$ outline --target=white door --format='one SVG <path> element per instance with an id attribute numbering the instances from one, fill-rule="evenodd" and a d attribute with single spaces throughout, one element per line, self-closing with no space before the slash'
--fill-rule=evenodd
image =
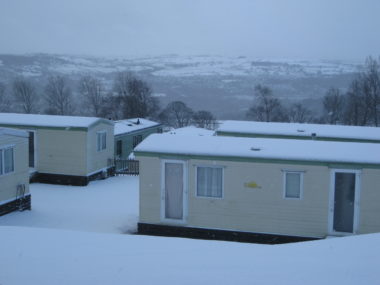
<path id="1" fill-rule="evenodd" d="M 354 170 L 344 170 L 333 169 L 331 173 L 330 211 L 330 215 L 329 230 L 330 234 L 351 234 L 356 233 L 358 226 L 360 183 L 360 171 Z"/>
<path id="2" fill-rule="evenodd" d="M 186 166 L 184 161 L 170 160 L 166 160 L 162 162 L 162 192 L 161 215 L 163 220 L 167 220 L 179 222 L 183 222 L 185 218 L 185 211 L 187 199 L 186 198 Z"/>

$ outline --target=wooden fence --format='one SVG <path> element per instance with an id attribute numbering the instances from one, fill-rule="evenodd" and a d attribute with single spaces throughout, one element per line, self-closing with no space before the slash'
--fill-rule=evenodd
<path id="1" fill-rule="evenodd" d="M 120 159 L 116 159 L 114 160 L 115 170 L 115 174 L 118 175 L 139 175 L 139 162 L 138 160 Z"/>

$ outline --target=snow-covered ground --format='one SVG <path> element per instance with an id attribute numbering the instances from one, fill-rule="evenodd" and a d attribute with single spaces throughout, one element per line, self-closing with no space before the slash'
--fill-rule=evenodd
<path id="1" fill-rule="evenodd" d="M 59 186 L 44 184 L 31 184 L 33 211 L 17 212 L 0 217 L 0 285 L 23 284 L 201 284 L 371 284 L 380 284 L 380 234 L 376 234 L 274 246 L 229 242 L 143 236 L 127 234 L 135 231 L 138 217 L 138 177 L 125 176 L 92 182 L 86 187 Z"/>
<path id="2" fill-rule="evenodd" d="M 109 233 L 117 233 L 136 232 L 136 228 L 138 212 L 138 176 L 119 176 L 103 180 L 93 181 L 86 187 L 43 184 L 36 183 L 30 185 L 32 197 L 32 211 L 16 212 L 0 217 L 0 225 L 61 229 L 70 230 Z"/>

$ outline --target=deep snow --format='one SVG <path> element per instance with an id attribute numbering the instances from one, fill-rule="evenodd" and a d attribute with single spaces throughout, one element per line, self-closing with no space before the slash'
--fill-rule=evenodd
<path id="1" fill-rule="evenodd" d="M 166 284 L 303 284 L 362 284 L 371 285 L 380 283 L 380 273 L 378 269 L 380 262 L 380 234 L 328 239 L 326 240 L 273 246 L 242 243 L 143 236 L 120 233 L 135 231 L 138 214 L 138 177 L 125 176 L 92 182 L 86 187 L 61 186 L 42 184 L 31 184 L 33 211 L 17 212 L 0 217 L 0 285 L 23 284 Z"/>

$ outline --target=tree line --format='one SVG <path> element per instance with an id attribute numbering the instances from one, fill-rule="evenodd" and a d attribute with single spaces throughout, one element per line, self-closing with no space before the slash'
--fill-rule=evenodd
<path id="1" fill-rule="evenodd" d="M 104 83 L 99 79 L 90 75 L 86 75 L 80 78 L 77 84 L 77 91 L 80 95 L 79 99 L 74 97 L 72 88 L 68 79 L 61 75 L 49 76 L 42 92 L 38 92 L 35 84 L 30 79 L 23 77 L 16 77 L 7 89 L 5 84 L 0 82 L 0 112 L 17 112 L 30 114 L 75 115 L 95 116 L 115 120 L 140 117 L 153 119 L 175 128 L 187 126 L 191 124 L 205 128 L 214 128 L 216 120 L 212 113 L 206 110 L 194 111 L 182 101 L 175 101 L 168 104 L 165 108 L 161 109 L 159 99 L 153 95 L 152 90 L 148 83 L 129 72 L 118 72 L 114 78 L 111 90 L 106 90 Z"/>
<path id="2" fill-rule="evenodd" d="M 287 108 L 279 99 L 275 97 L 272 91 L 268 86 L 256 85 L 254 89 L 254 102 L 247 112 L 246 117 L 253 120 L 271 122 L 288 122 L 311 123 L 334 124 L 365 126 L 379 126 L 380 122 L 380 58 L 377 60 L 369 56 L 365 62 L 364 69 L 354 78 L 346 92 L 342 92 L 340 89 L 332 87 L 328 90 L 322 100 L 323 106 L 323 114 L 319 116 L 314 115 L 308 107 L 300 103 L 295 103 Z"/>

